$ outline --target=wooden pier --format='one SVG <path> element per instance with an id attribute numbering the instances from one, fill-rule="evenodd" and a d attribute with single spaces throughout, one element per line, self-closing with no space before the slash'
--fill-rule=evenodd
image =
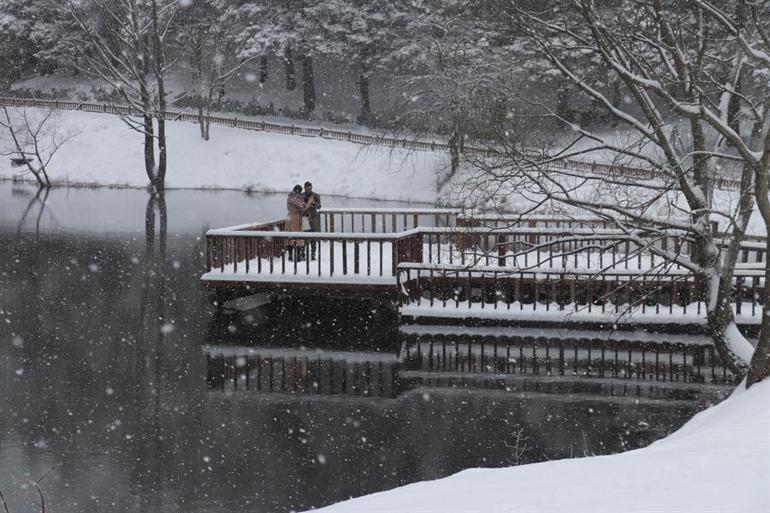
<path id="1" fill-rule="evenodd" d="M 691 257 L 696 248 L 684 235 L 675 233 L 651 236 L 641 245 L 599 219 L 546 216 L 467 216 L 455 209 L 321 209 L 321 232 L 285 232 L 285 220 L 239 225 L 206 232 L 207 271 L 201 279 L 219 301 L 263 291 L 281 293 L 366 294 L 396 303 L 404 319 L 486 319 L 494 321 L 599 322 L 702 324 L 705 317 L 704 286 L 688 269 L 663 256 L 676 256 L 682 263 Z M 743 244 L 733 282 L 732 302 L 738 324 L 757 325 L 761 318 L 766 252 L 765 238 L 751 237 Z M 290 247 L 303 248 L 306 260 L 291 259 Z M 309 259 L 314 246 L 316 259 Z"/>

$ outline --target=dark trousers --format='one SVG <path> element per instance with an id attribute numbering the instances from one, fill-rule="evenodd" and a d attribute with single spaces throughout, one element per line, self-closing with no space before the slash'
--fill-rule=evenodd
<path id="1" fill-rule="evenodd" d="M 310 228 L 309 232 L 320 232 L 320 216 L 310 217 Z M 309 242 L 311 257 L 311 259 L 315 259 L 317 250 L 317 242 L 315 239 L 311 239 Z"/>

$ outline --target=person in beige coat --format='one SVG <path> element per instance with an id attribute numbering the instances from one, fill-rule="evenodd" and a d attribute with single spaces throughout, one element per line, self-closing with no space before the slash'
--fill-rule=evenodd
<path id="1" fill-rule="evenodd" d="M 288 213 L 286 222 L 285 231 L 298 232 L 303 231 L 302 224 L 303 214 L 310 204 L 304 200 L 302 195 L 303 189 L 301 185 L 296 185 L 287 197 L 287 209 Z M 297 260 L 304 260 L 304 240 L 289 239 L 287 243 L 289 254 L 289 259 L 293 260 L 296 255 Z"/>

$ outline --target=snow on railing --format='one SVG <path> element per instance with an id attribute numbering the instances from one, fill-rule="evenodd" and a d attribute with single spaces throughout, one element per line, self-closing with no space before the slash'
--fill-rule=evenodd
<path id="1" fill-rule="evenodd" d="M 405 262 L 398 265 L 397 283 L 403 305 L 427 309 L 426 316 L 434 309 L 452 309 L 461 317 L 471 310 L 476 317 L 479 310 L 497 312 L 542 312 L 591 319 L 592 314 L 606 321 L 614 322 L 610 316 L 618 318 L 627 317 L 639 320 L 650 314 L 668 316 L 663 322 L 677 323 L 681 320 L 705 319 L 705 284 L 695 275 L 682 269 L 606 269 L 574 268 L 556 269 L 552 267 L 532 268 L 503 268 L 492 266 L 470 266 Z M 731 300 L 738 322 L 758 323 L 761 319 L 763 306 L 760 299 L 766 285 L 763 270 L 740 268 L 734 272 Z"/>
<path id="2" fill-rule="evenodd" d="M 368 145 L 374 145 L 423 151 L 450 151 L 449 144 L 440 142 L 388 137 L 383 135 L 362 134 L 319 127 L 307 127 L 262 121 L 208 115 L 205 119 L 212 124 L 230 127 L 302 136 L 346 141 Z M 140 116 L 140 111 L 130 106 L 100 103 L 6 97 L 0 97 L 0 105 L 15 107 L 31 107 L 70 110 L 131 116 Z M 667 179 L 671 177 L 655 170 L 630 166 L 592 162 L 575 159 L 558 159 L 553 166 L 591 174 L 616 176 L 646 180 Z M 460 152 L 470 156 L 489 157 L 501 156 L 500 152 L 491 147 L 486 148 L 463 145 Z M 201 118 L 198 114 L 178 111 L 166 111 L 163 118 L 172 121 L 184 121 L 200 123 Z M 737 190 L 740 185 L 740 181 L 719 177 L 716 181 L 719 188 L 731 190 Z"/>
<path id="3" fill-rule="evenodd" d="M 225 274 L 261 273 L 326 277 L 345 275 L 379 276 L 384 279 L 395 279 L 397 265 L 405 262 L 428 265 L 459 265 L 478 270 L 488 267 L 500 272 L 518 268 L 547 267 L 553 271 L 591 269 L 595 272 L 639 271 L 666 268 L 677 272 L 686 270 L 696 248 L 685 232 L 668 231 L 661 234 L 631 234 L 584 219 L 576 226 L 565 226 L 539 215 L 533 228 L 528 217 L 522 218 L 524 227 L 483 227 L 467 218 L 461 218 L 454 209 L 321 209 L 324 220 L 321 232 L 287 232 L 284 219 L 266 223 L 250 223 L 207 231 L 207 268 Z M 766 253 L 765 245 L 757 242 L 745 242 L 739 256 L 739 267 L 759 276 Z M 306 257 L 317 254 L 317 261 L 291 260 L 296 252 Z M 420 225 L 427 214 L 427 226 Z M 717 245 L 724 246 L 726 242 L 717 240 Z M 346 226 L 344 219 L 353 216 Z"/>

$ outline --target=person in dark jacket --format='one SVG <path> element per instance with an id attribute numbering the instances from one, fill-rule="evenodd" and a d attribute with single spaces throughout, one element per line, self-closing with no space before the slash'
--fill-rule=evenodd
<path id="1" fill-rule="evenodd" d="M 310 229 L 307 231 L 314 232 L 320 232 L 320 215 L 319 210 L 321 207 L 321 199 L 319 194 L 313 192 L 313 186 L 311 182 L 307 181 L 304 185 L 304 189 L 303 198 L 307 207 L 303 214 L 308 216 Z M 311 260 L 315 260 L 316 258 L 317 243 L 315 240 L 311 240 L 310 244 Z"/>

